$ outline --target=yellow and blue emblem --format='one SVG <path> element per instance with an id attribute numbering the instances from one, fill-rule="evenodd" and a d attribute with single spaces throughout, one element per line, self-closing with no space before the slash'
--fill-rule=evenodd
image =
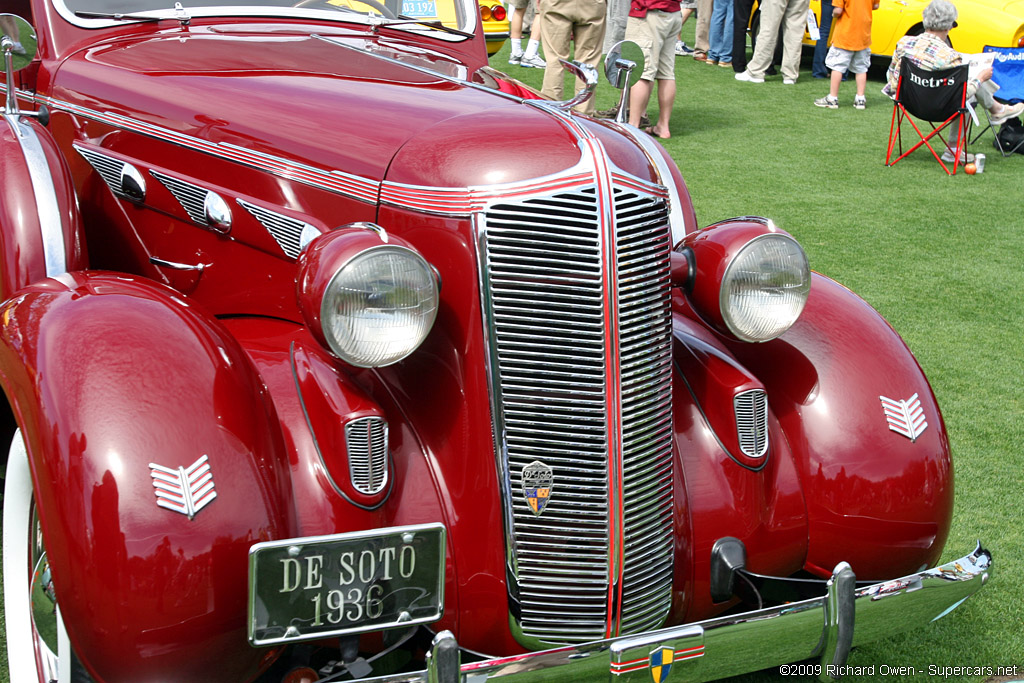
<path id="1" fill-rule="evenodd" d="M 539 461 L 535 461 L 523 468 L 522 480 L 523 494 L 530 508 L 535 515 L 540 515 L 544 510 L 550 500 L 553 486 L 553 472 L 549 466 Z"/>
<path id="2" fill-rule="evenodd" d="M 675 654 L 673 648 L 669 647 L 661 647 L 651 652 L 649 657 L 651 673 L 654 683 L 662 683 L 669 675 L 674 659 Z"/>

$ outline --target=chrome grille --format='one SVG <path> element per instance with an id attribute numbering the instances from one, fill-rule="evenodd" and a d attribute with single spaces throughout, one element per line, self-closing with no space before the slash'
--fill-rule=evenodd
<path id="1" fill-rule="evenodd" d="M 768 449 L 767 428 L 767 399 L 766 394 L 763 390 L 757 389 L 737 394 L 734 398 L 734 408 L 736 419 L 738 438 L 741 451 L 749 457 L 758 458 L 764 456 Z"/>
<path id="2" fill-rule="evenodd" d="M 619 319 L 623 438 L 623 499 L 625 514 L 625 550 L 621 626 L 621 633 L 634 633 L 661 626 L 670 607 L 673 558 L 672 514 L 671 335 L 669 262 L 671 245 L 666 204 L 650 198 L 623 193 L 616 196 Z"/>
<path id="3" fill-rule="evenodd" d="M 605 637 L 611 576 L 610 547 L 611 420 L 606 393 L 608 373 L 621 366 L 625 527 L 625 570 L 622 613 L 623 633 L 661 625 L 671 597 L 671 464 L 668 270 L 669 229 L 665 202 L 631 193 L 617 192 L 615 206 L 619 232 L 616 264 L 605 264 L 595 190 L 591 189 L 493 206 L 484 214 L 485 302 L 488 312 L 503 468 L 508 474 L 514 581 L 513 600 L 517 600 L 519 628 L 526 637 L 547 642 L 581 642 Z M 534 515 L 523 494 L 522 469 L 536 460 L 549 466 L 553 475 L 552 495 L 541 515 Z M 604 351 L 609 330 L 603 271 L 609 267 L 618 270 L 620 358 L 610 363 Z"/>
<path id="4" fill-rule="evenodd" d="M 388 436 L 387 423 L 379 416 L 353 419 L 345 425 L 347 451 L 351 481 L 353 486 L 357 491 L 369 495 L 378 493 L 384 489 L 388 482 Z"/>

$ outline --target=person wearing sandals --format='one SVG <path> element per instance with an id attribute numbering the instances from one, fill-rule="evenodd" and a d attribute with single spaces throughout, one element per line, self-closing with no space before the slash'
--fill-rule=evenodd
<path id="1" fill-rule="evenodd" d="M 675 45 L 682 23 L 679 0 L 632 0 L 626 30 L 626 39 L 636 42 L 644 52 L 644 69 L 640 79 L 630 90 L 629 124 L 639 126 L 641 116 L 645 114 L 656 80 L 659 111 L 657 121 L 643 130 L 654 137 L 670 138 L 669 123 L 676 93 L 675 78 Z"/>
<path id="2" fill-rule="evenodd" d="M 832 43 L 825 60 L 825 66 L 831 71 L 829 95 L 814 100 L 815 106 L 833 109 L 838 108 L 838 91 L 843 77 L 848 71 L 854 74 L 856 90 L 853 108 L 863 110 L 866 106 L 865 90 L 871 57 L 870 51 L 872 14 L 879 6 L 878 1 L 866 0 L 833 0 L 832 9 L 834 26 Z"/>

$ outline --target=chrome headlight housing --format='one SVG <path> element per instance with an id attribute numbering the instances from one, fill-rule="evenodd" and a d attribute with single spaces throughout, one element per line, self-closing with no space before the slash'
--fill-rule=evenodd
<path id="1" fill-rule="evenodd" d="M 766 220 L 748 217 L 720 223 L 690 235 L 684 241 L 684 246 L 692 251 L 696 269 L 689 298 L 696 312 L 719 332 L 747 342 L 765 342 L 776 338 L 786 332 L 799 318 L 810 292 L 811 273 L 805 252 L 795 239 Z"/>
<path id="2" fill-rule="evenodd" d="M 315 240 L 301 257 L 298 285 L 300 307 L 311 330 L 318 339 L 343 361 L 358 367 L 382 367 L 398 362 L 416 350 L 430 332 L 437 314 L 439 299 L 438 283 L 434 270 L 418 252 L 394 239 L 388 239 L 385 233 L 361 228 L 331 232 Z"/>
<path id="3" fill-rule="evenodd" d="M 753 239 L 744 246 L 728 265 L 721 285 L 719 306 L 726 326 L 739 339 L 751 342 L 764 342 L 780 336 L 795 323 L 803 309 L 810 291 L 810 268 L 804 251 L 791 236 L 773 232 Z"/>

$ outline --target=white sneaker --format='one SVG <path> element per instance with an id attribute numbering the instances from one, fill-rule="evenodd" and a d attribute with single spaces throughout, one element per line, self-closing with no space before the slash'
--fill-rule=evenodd
<path id="1" fill-rule="evenodd" d="M 546 61 L 537 55 L 529 56 L 524 55 L 521 60 L 521 67 L 545 69 L 546 67 Z"/>
<path id="2" fill-rule="evenodd" d="M 999 115 L 991 115 L 991 125 L 1000 125 L 1009 119 L 1019 117 L 1024 110 L 1024 103 L 1019 103 L 1012 105 L 1004 104 L 1002 111 Z"/>
<path id="3" fill-rule="evenodd" d="M 764 83 L 765 78 L 753 76 L 749 70 L 745 70 L 745 71 L 735 74 L 735 79 L 739 81 L 754 83 Z"/>
<path id="4" fill-rule="evenodd" d="M 523 57 L 523 53 L 516 54 L 511 54 L 508 61 L 509 65 L 520 65 L 521 61 Z"/>
<path id="5" fill-rule="evenodd" d="M 674 51 L 676 56 L 684 56 L 689 55 L 693 53 L 693 49 L 687 46 L 685 42 L 681 40 L 677 40 Z"/>
<path id="6" fill-rule="evenodd" d="M 855 109 L 862 110 L 866 109 L 866 98 L 863 96 L 855 96 L 854 103 L 853 105 Z"/>
<path id="7" fill-rule="evenodd" d="M 814 100 L 814 104 L 819 107 L 833 109 L 838 109 L 838 99 L 827 95 L 825 97 L 819 98 Z"/>
<path id="8" fill-rule="evenodd" d="M 963 165 L 967 163 L 971 163 L 975 161 L 975 155 L 970 153 L 961 152 L 960 157 L 959 164 Z M 952 163 L 954 160 L 953 152 L 948 149 L 940 156 L 943 162 Z"/>
<path id="9" fill-rule="evenodd" d="M 783 84 L 788 85 L 795 85 L 796 83 L 796 79 L 788 78 L 784 78 L 783 80 Z"/>
<path id="10" fill-rule="evenodd" d="M 12 46 L 12 52 L 19 55 L 26 55 L 27 53 L 23 45 L 19 42 L 14 42 Z"/>

